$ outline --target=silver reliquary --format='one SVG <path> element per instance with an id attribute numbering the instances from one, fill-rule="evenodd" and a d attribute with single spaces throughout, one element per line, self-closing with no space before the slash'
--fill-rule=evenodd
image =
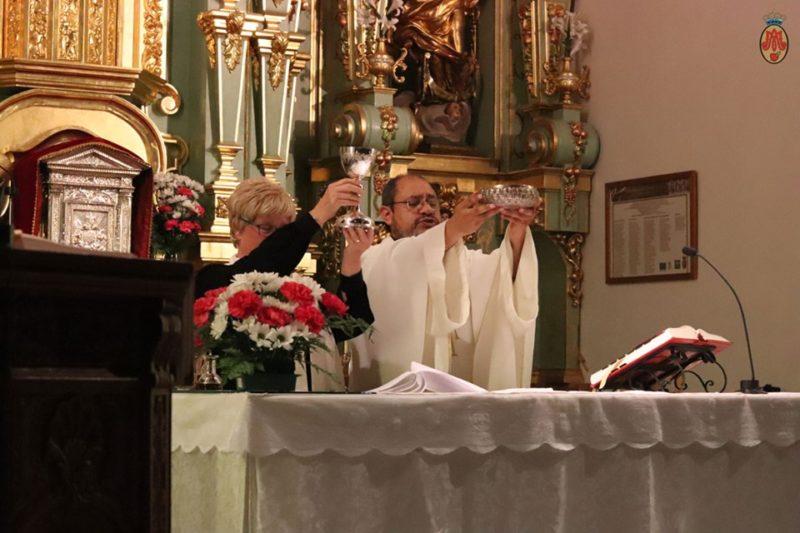
<path id="1" fill-rule="evenodd" d="M 140 160 L 122 151 L 100 144 L 84 144 L 42 159 L 41 163 L 45 178 L 45 192 L 47 196 L 46 237 L 56 242 L 97 251 L 131 252 L 132 198 L 134 190 L 134 179 L 148 167 Z"/>

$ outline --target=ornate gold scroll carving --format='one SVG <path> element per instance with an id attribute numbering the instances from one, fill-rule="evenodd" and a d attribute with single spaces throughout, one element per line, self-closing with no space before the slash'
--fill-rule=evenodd
<path id="1" fill-rule="evenodd" d="M 29 59 L 48 59 L 50 54 L 49 52 L 50 44 L 48 32 L 48 24 L 50 12 L 49 2 L 46 0 L 30 0 L 28 5 L 29 9 L 29 22 L 28 55 Z"/>
<path id="2" fill-rule="evenodd" d="M 284 71 L 284 61 L 286 52 L 289 42 L 288 34 L 284 32 L 278 32 L 273 39 L 272 46 L 272 50 L 268 60 L 268 74 L 271 86 L 274 90 L 279 87 Z"/>
<path id="3" fill-rule="evenodd" d="M 103 38 L 105 9 L 103 0 L 87 0 L 87 26 L 86 49 L 86 62 L 94 64 L 102 64 L 104 59 L 103 50 L 104 40 Z"/>
<path id="4" fill-rule="evenodd" d="M 202 12 L 197 17 L 197 25 L 204 34 L 207 51 L 211 68 L 216 67 L 216 43 L 214 31 L 215 28 L 213 15 L 209 12 Z"/>
<path id="5" fill-rule="evenodd" d="M 582 249 L 585 239 L 585 235 L 581 233 L 556 233 L 552 236 L 561 248 L 567 262 L 571 268 L 567 293 L 574 307 L 580 307 L 582 299 L 582 283 L 584 275 L 582 268 Z"/>
<path id="6" fill-rule="evenodd" d="M 117 27 L 118 5 L 118 0 L 106 0 L 106 31 L 105 64 L 115 66 L 117 63 Z"/>
<path id="7" fill-rule="evenodd" d="M 57 27 L 57 59 L 61 60 L 74 61 L 80 60 L 80 30 L 79 25 L 80 21 L 79 4 L 79 0 L 61 0 L 58 4 Z"/>
<path id="8" fill-rule="evenodd" d="M 243 40 L 241 35 L 245 20 L 245 14 L 241 11 L 237 10 L 231 12 L 228 16 L 226 22 L 227 35 L 226 35 L 223 46 L 223 55 L 227 70 L 231 72 L 236 69 L 242 58 L 242 48 Z"/>
<path id="9" fill-rule="evenodd" d="M 144 20 L 144 49 L 142 55 L 142 61 L 143 69 L 148 71 L 158 76 L 162 76 L 162 58 L 163 50 L 162 39 L 163 33 L 162 16 L 163 10 L 161 4 L 161 0 L 147 0 L 145 5 Z"/>
<path id="10" fill-rule="evenodd" d="M 5 39 L 5 46 L 4 55 L 7 57 L 16 58 L 24 56 L 24 44 L 22 39 L 24 35 L 23 27 L 24 11 L 24 0 L 7 0 L 6 5 L 6 13 L 4 33 Z"/>

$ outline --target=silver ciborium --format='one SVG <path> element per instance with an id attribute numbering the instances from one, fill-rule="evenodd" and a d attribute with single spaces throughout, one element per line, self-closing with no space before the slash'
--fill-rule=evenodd
<path id="1" fill-rule="evenodd" d="M 348 146 L 344 146 L 339 149 L 341 165 L 348 177 L 359 179 L 363 189 L 370 191 L 369 181 L 376 167 L 378 153 L 377 149 Z M 358 208 L 354 208 L 339 218 L 337 222 L 341 229 L 350 228 L 371 229 L 375 227 L 375 222 Z"/>
<path id="2" fill-rule="evenodd" d="M 481 189 L 479 192 L 484 203 L 506 208 L 532 208 L 538 203 L 540 196 L 536 188 L 532 186 L 523 184 L 499 184 L 494 186 Z"/>

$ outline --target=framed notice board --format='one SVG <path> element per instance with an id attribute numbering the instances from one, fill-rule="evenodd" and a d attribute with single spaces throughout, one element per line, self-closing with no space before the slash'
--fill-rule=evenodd
<path id="1" fill-rule="evenodd" d="M 606 282 L 611 284 L 656 281 L 697 279 L 697 258 L 685 256 L 681 251 L 684 246 L 697 247 L 697 173 L 693 171 L 683 172 L 608 183 L 605 188 L 606 222 Z"/>

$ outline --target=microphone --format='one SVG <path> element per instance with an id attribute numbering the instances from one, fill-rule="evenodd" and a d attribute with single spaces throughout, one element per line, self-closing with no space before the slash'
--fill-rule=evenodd
<path id="1" fill-rule="evenodd" d="M 740 380 L 741 393 L 761 394 L 766 392 L 759 385 L 758 379 L 756 380 L 748 330 L 744 311 L 740 300 L 735 290 L 731 284 L 725 277 L 709 260 L 699 253 L 697 249 L 686 245 L 682 250 L 683 254 L 690 257 L 698 257 L 702 259 L 716 272 L 729 288 L 733 294 L 738 305 L 741 314 L 745 335 L 748 353 L 751 376 L 751 380 Z"/>

